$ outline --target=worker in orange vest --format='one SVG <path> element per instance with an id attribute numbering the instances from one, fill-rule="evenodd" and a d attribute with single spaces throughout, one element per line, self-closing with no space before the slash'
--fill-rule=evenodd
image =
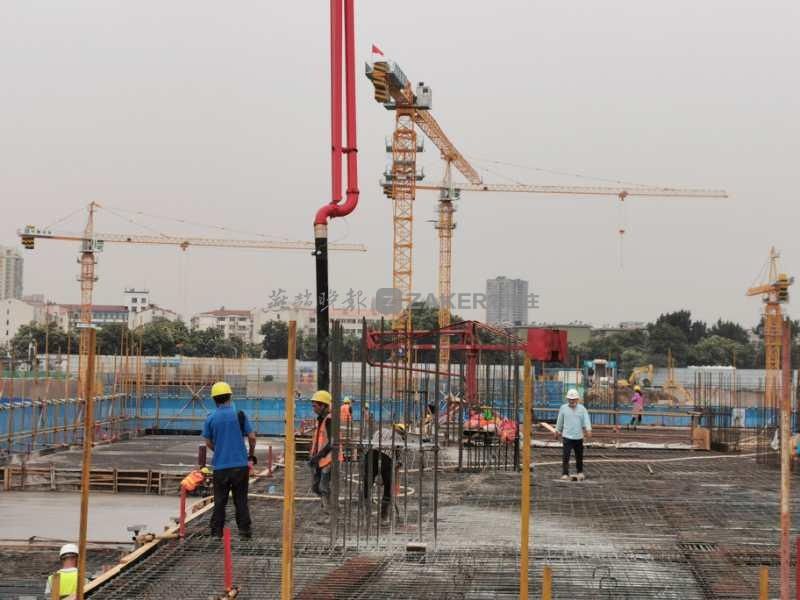
<path id="1" fill-rule="evenodd" d="M 343 429 L 347 427 L 348 424 L 352 422 L 352 405 L 350 397 L 345 397 L 341 406 L 340 407 L 340 425 Z"/>
<path id="2" fill-rule="evenodd" d="M 317 520 L 317 524 L 323 524 L 327 522 L 330 512 L 330 491 L 332 456 L 331 410 L 332 398 L 329 392 L 325 390 L 318 390 L 311 398 L 313 410 L 317 417 L 309 455 L 309 465 L 313 472 L 312 491 L 320 497 L 322 505 L 322 510 Z M 342 461 L 342 453 L 339 452 L 338 460 Z"/>

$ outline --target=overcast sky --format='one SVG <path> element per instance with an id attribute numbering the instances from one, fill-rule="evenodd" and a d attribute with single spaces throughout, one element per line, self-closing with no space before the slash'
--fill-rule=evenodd
<path id="1" fill-rule="evenodd" d="M 787 272 L 800 271 L 798 77 L 800 3 L 789 0 L 756 3 L 737 0 L 646 2 L 627 0 L 585 2 L 406 0 L 401 5 L 375 0 L 357 3 L 359 165 L 361 201 L 356 213 L 331 225 L 331 239 L 367 244 L 367 255 L 332 254 L 331 285 L 342 294 L 350 288 L 368 293 L 391 284 L 391 206 L 376 184 L 387 163 L 383 137 L 391 132 L 394 115 L 375 103 L 362 67 L 374 41 L 414 80 L 432 85 L 435 117 L 465 155 L 474 158 L 487 182 L 583 184 L 594 180 L 556 175 L 552 171 L 651 184 L 728 189 L 730 200 L 632 199 L 627 202 L 624 266 L 620 268 L 618 230 L 622 218 L 615 199 L 464 193 L 458 207 L 454 246 L 453 291 L 483 292 L 486 278 L 498 275 L 526 278 L 541 300 L 530 320 L 557 322 L 580 320 L 599 324 L 653 319 L 661 312 L 689 307 L 700 319 L 731 318 L 752 326 L 758 318 L 760 302 L 743 294 L 759 273 L 771 244 L 781 249 Z M 9 0 L 0 23 L 0 187 L 3 191 L 0 244 L 19 246 L 14 231 L 25 224 L 50 225 L 95 200 L 150 230 L 103 211 L 98 217 L 98 231 L 187 233 L 312 240 L 313 213 L 329 198 L 329 12 L 325 2 L 253 2 L 72 0 L 68 2 Z M 148 286 L 154 302 L 183 312 L 266 305 L 271 291 L 284 287 L 291 295 L 314 287 L 313 259 L 307 254 L 195 248 L 185 255 L 175 248 L 109 246 L 98 264 L 97 303 L 119 303 L 125 286 Z M 59 303 L 79 301 L 75 245 L 43 241 L 25 255 L 25 292 L 42 292 Z M 415 208 L 414 288 L 425 294 L 436 290 L 435 194 L 420 191 Z M 421 160 L 431 181 L 442 176 L 438 154 L 429 143 Z M 53 227 L 74 232 L 83 226 L 80 212 Z M 231 233 L 181 223 L 164 217 L 227 227 Z"/>

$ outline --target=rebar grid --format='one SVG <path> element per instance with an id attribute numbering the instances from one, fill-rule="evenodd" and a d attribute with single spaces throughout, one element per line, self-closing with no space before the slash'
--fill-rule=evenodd
<path id="1" fill-rule="evenodd" d="M 769 565 L 772 591 L 777 589 L 778 489 L 775 471 L 756 464 L 753 456 L 657 451 L 599 451 L 587 450 L 586 482 L 578 483 L 560 481 L 560 454 L 550 449 L 535 450 L 533 476 L 531 594 L 540 593 L 542 565 L 553 566 L 555 598 L 625 600 L 653 598 L 682 600 L 756 598 L 759 566 Z M 342 488 L 340 533 L 331 551 L 329 529 L 314 523 L 319 503 L 298 499 L 295 531 L 295 598 L 323 590 L 329 599 L 434 599 L 461 600 L 518 598 L 520 474 L 510 471 L 458 472 L 452 469 L 439 472 L 439 534 L 435 549 L 431 541 L 430 498 L 422 504 L 423 539 L 429 550 L 421 556 L 405 553 L 405 543 L 418 539 L 418 503 L 408 502 L 408 516 L 391 532 L 385 528 L 376 537 L 374 513 L 370 535 L 348 534 L 343 548 L 341 530 L 345 519 L 351 532 L 358 515 L 355 502 L 348 504 L 345 484 Z M 179 597 L 183 600 L 204 600 L 222 589 L 222 545 L 208 534 L 208 515 L 191 522 L 186 542 L 169 541 L 92 594 L 91 598 L 120 599 Z M 235 583 L 241 586 L 240 598 L 276 598 L 280 591 L 280 501 L 251 498 L 255 539 L 233 541 Z M 307 497 L 308 471 L 299 467 L 297 496 Z M 800 514 L 800 501 L 793 502 L 793 513 Z M 433 474 L 424 472 L 426 486 Z M 270 482 L 280 488 L 280 476 Z M 361 562 L 346 562 L 358 556 Z"/>

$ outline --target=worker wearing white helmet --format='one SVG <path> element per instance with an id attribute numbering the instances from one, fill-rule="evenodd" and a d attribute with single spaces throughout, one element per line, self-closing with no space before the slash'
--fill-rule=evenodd
<path id="1" fill-rule="evenodd" d="M 60 548 L 59 554 L 59 558 L 61 562 L 61 567 L 58 571 L 59 577 L 59 598 L 70 600 L 76 598 L 78 578 L 78 565 L 79 549 L 77 545 L 73 543 L 67 543 Z M 50 598 L 52 590 L 53 575 L 49 575 L 45 590 L 45 597 Z"/>
<path id="2" fill-rule="evenodd" d="M 580 395 L 576 389 L 572 388 L 567 393 L 567 402 L 560 407 L 557 420 L 555 436 L 557 440 L 560 436 L 563 441 L 562 464 L 562 480 L 570 480 L 569 469 L 570 455 L 574 450 L 577 474 L 574 480 L 581 481 L 585 478 L 583 471 L 583 440 L 585 435 L 588 439 L 591 435 L 591 424 L 588 412 L 584 406 L 578 402 Z"/>
<path id="3" fill-rule="evenodd" d="M 379 428 L 372 438 L 362 463 L 363 499 L 368 502 L 371 495 L 371 491 L 378 474 L 381 478 L 383 489 L 380 507 L 380 518 L 384 521 L 389 520 L 391 503 L 393 482 L 396 470 L 400 465 L 398 458 L 400 449 L 404 447 L 407 436 L 407 429 L 405 423 L 395 423 L 391 428 L 385 427 Z"/>

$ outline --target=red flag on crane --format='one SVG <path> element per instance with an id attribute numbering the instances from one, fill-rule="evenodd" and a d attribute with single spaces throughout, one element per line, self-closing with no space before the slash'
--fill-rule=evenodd
<path id="1" fill-rule="evenodd" d="M 377 45 L 373 44 L 372 45 L 372 54 L 376 54 L 381 56 L 385 56 L 383 52 L 381 51 Z"/>

